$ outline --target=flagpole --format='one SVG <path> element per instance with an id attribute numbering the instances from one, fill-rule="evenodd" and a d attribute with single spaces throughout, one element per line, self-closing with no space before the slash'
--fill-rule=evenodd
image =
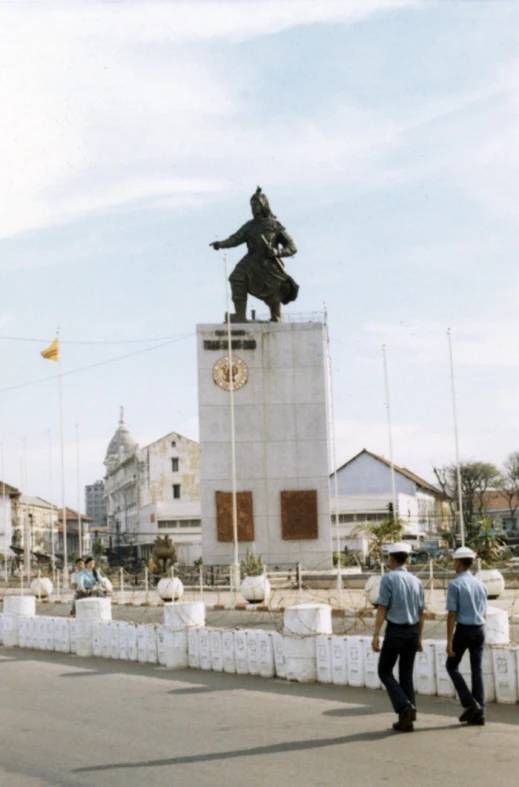
<path id="1" fill-rule="evenodd" d="M 389 447 L 390 457 L 391 477 L 393 506 L 393 520 L 397 521 L 397 503 L 395 479 L 395 473 L 393 459 L 392 432 L 390 410 L 389 385 L 387 366 L 386 349 L 386 345 L 382 345 L 382 349 L 384 368 L 385 387 L 386 395 L 387 420 L 388 424 Z"/>
<path id="2" fill-rule="evenodd" d="M 63 586 L 64 590 L 68 590 L 68 558 L 67 535 L 66 504 L 65 506 L 65 474 L 64 451 L 63 405 L 62 386 L 62 375 L 61 350 L 59 349 L 58 361 L 59 369 L 58 379 L 59 397 L 60 425 L 61 461 L 62 506 L 63 528 Z M 60 327 L 57 331 L 58 347 L 59 345 Z"/>
<path id="3" fill-rule="evenodd" d="M 2 478 L 2 529 L 4 533 L 4 538 L 6 542 L 5 557 L 5 567 L 6 585 L 8 581 L 8 559 L 7 552 L 10 546 L 7 542 L 7 507 L 5 483 L 4 452 L 4 444 L 2 440 L 0 447 L 1 452 L 0 457 L 1 472 Z"/>
<path id="4" fill-rule="evenodd" d="M 80 459 L 79 436 L 79 428 L 78 423 L 75 424 L 76 432 L 76 443 L 77 465 L 77 489 L 78 511 L 78 556 L 81 556 L 83 552 L 82 533 L 81 505 L 80 480 Z"/>
<path id="5" fill-rule="evenodd" d="M 451 329 L 449 327 L 447 331 L 449 349 L 450 371 L 454 429 L 456 465 L 457 469 L 458 500 L 459 512 L 460 528 L 461 546 L 465 546 L 465 531 L 463 507 L 463 495 L 461 481 L 461 472 L 459 454 L 458 424 L 457 417 L 456 397 L 455 393 L 454 370 L 451 333 Z"/>
<path id="6" fill-rule="evenodd" d="M 55 584 L 55 539 L 53 517 L 53 489 L 52 466 L 52 448 L 51 431 L 49 428 L 48 433 L 49 475 L 50 508 L 50 520 L 51 542 L 51 552 L 52 568 L 53 584 Z"/>
<path id="7" fill-rule="evenodd" d="M 227 324 L 228 348 L 229 378 L 230 412 L 231 440 L 231 465 L 232 487 L 232 514 L 233 536 L 233 559 L 234 557 L 232 583 L 235 594 L 240 586 L 240 572 L 238 542 L 238 524 L 237 501 L 236 466 L 235 425 L 234 400 L 233 361 L 232 356 L 232 339 L 230 313 L 230 306 L 227 261 L 227 254 L 224 254 L 224 261 L 226 284 Z"/>

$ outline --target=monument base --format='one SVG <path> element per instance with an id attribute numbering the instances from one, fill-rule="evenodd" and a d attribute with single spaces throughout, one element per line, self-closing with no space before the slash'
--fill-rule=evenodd
<path id="1" fill-rule="evenodd" d="M 236 485 L 238 496 L 238 535 L 240 561 L 253 549 L 270 568 L 301 564 L 307 569 L 323 569 L 332 567 L 331 525 L 329 499 L 328 405 L 327 386 L 326 325 L 318 322 L 294 323 L 251 322 L 233 325 L 231 332 L 235 427 Z M 227 329 L 223 325 L 197 326 L 198 354 L 203 559 L 206 564 L 228 565 L 233 563 L 231 431 Z"/>

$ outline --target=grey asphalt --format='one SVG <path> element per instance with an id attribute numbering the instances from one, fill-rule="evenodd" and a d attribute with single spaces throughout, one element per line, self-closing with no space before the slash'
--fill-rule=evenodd
<path id="1" fill-rule="evenodd" d="M 0 648 L 0 707 L 3 721 L 0 739 L 0 784 L 4 787 L 94 787 L 148 785 L 254 787 L 276 785 L 374 787 L 393 785 L 404 787 L 479 785 L 505 787 L 516 784 L 519 765 L 519 706 L 490 706 L 486 728 L 466 728 L 457 723 L 458 705 L 452 700 L 421 697 L 415 733 L 399 736 L 388 729 L 394 720 L 385 692 L 311 684 L 307 686 L 280 681 L 196 671 L 171 671 L 161 667 Z"/>

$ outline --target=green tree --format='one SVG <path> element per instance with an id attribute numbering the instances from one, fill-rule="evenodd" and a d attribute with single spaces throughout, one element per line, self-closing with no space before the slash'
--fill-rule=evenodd
<path id="1" fill-rule="evenodd" d="M 365 536 L 368 540 L 368 552 L 369 556 L 380 563 L 383 557 L 383 546 L 400 541 L 403 533 L 404 524 L 401 520 L 390 518 L 379 522 L 367 523 L 357 526 L 352 532 L 353 537 Z"/>
<path id="2" fill-rule="evenodd" d="M 503 464 L 504 471 L 502 475 L 502 480 L 499 488 L 505 496 L 507 501 L 511 519 L 514 520 L 517 509 L 519 505 L 519 452 L 513 452 L 507 458 Z"/>
<path id="3" fill-rule="evenodd" d="M 490 566 L 496 563 L 500 556 L 504 542 L 502 532 L 490 516 L 486 516 L 477 522 L 477 527 L 469 539 L 468 544 L 476 553 L 483 562 Z"/>
<path id="4" fill-rule="evenodd" d="M 486 493 L 489 489 L 499 487 L 502 482 L 502 476 L 498 468 L 493 463 L 477 461 L 460 462 L 460 469 L 463 515 L 464 521 L 469 531 L 476 530 L 475 519 L 477 514 L 480 518 L 484 516 L 487 510 Z M 458 498 L 458 475 L 456 463 L 433 469 L 441 489 L 447 497 L 451 504 L 451 512 L 455 512 Z"/>
<path id="5" fill-rule="evenodd" d="M 92 552 L 94 559 L 98 560 L 104 555 L 105 549 L 101 541 L 97 537 L 92 544 Z"/>

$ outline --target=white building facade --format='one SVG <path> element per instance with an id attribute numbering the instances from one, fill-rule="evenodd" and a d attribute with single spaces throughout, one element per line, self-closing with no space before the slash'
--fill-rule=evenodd
<path id="1" fill-rule="evenodd" d="M 18 490 L 2 481 L 0 481 L 0 552 L 5 557 L 13 555 L 10 549 L 13 533 L 13 521 L 14 517 L 13 506 L 13 502 L 19 497 L 20 493 Z"/>
<path id="2" fill-rule="evenodd" d="M 151 555 L 152 547 L 157 536 L 169 536 L 175 545 L 178 563 L 190 565 L 201 556 L 200 469 L 200 449 L 198 443 L 173 432 L 142 448 L 134 441 L 125 425 L 122 410 L 119 426 L 109 445 L 104 463 L 107 470 L 105 481 L 105 499 L 107 515 L 108 539 L 110 547 L 135 545 L 139 557 L 146 559 Z"/>
<path id="3" fill-rule="evenodd" d="M 331 478 L 331 505 L 334 548 L 340 547 L 340 552 L 346 547 L 361 554 L 365 558 L 368 546 L 366 537 L 360 532 L 363 524 L 377 522 L 388 518 L 394 508 L 391 465 L 388 460 L 364 449 L 337 470 L 337 496 L 334 474 Z M 395 516 L 404 522 L 404 538 L 412 542 L 427 538 L 441 529 L 444 516 L 443 495 L 436 487 L 405 468 L 394 465 L 396 508 Z M 338 530 L 334 524 L 338 513 Z"/>

